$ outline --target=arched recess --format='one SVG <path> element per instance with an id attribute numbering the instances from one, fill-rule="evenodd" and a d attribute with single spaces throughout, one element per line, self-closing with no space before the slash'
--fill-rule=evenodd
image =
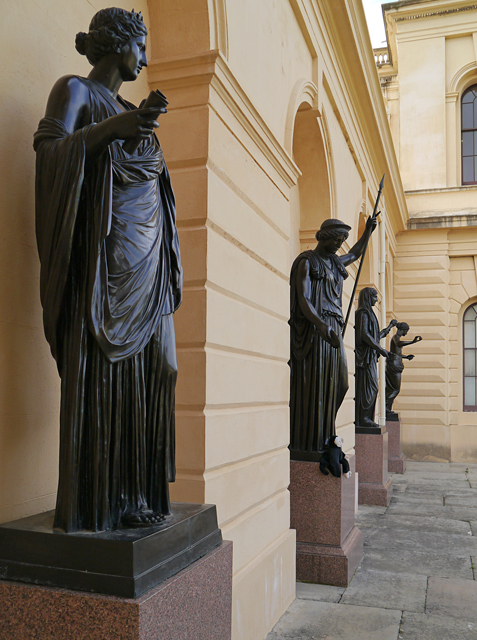
<path id="1" fill-rule="evenodd" d="M 318 96 L 318 87 L 312 82 L 303 79 L 296 82 L 290 98 L 286 121 L 285 132 L 285 149 L 291 156 L 293 152 L 293 142 L 295 119 L 299 109 L 306 109 L 305 105 L 318 112 L 317 102 Z"/>
<path id="2" fill-rule="evenodd" d="M 224 57 L 228 58 L 228 37 L 226 0 L 161 0 L 153 0 L 149 5 L 151 56 L 152 60 L 191 56 L 213 50 L 219 50 Z"/>
<path id="3" fill-rule="evenodd" d="M 301 251 L 316 245 L 315 234 L 323 221 L 333 216 L 332 178 L 330 168 L 330 154 L 324 133 L 323 120 L 307 100 L 301 103 L 295 115 L 291 149 L 293 158 L 301 173 L 294 191 L 291 195 L 292 215 L 291 242 L 292 255 L 296 255 Z"/>

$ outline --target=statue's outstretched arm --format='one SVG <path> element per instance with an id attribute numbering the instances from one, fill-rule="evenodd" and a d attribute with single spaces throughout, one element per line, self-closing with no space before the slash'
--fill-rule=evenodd
<path id="1" fill-rule="evenodd" d="M 371 235 L 375 229 L 377 225 L 377 219 L 370 215 L 367 220 L 365 229 L 361 237 L 356 244 L 352 247 L 348 253 L 339 257 L 343 265 L 346 266 L 357 260 L 362 254 L 368 242 Z"/>

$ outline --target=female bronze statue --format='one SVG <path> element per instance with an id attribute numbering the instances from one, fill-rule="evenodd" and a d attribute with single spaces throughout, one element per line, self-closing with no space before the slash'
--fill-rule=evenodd
<path id="1" fill-rule="evenodd" d="M 416 343 L 422 340 L 422 336 L 417 336 L 411 341 L 405 341 L 400 338 L 406 336 L 409 330 L 409 325 L 404 322 L 399 322 L 396 326 L 397 331 L 391 339 L 389 354 L 386 360 L 386 410 L 387 414 L 392 413 L 392 406 L 395 399 L 400 392 L 401 384 L 401 375 L 404 368 L 403 359 L 412 360 L 415 355 L 410 355 L 406 356 L 402 354 L 402 348 Z"/>
<path id="2" fill-rule="evenodd" d="M 342 311 L 342 296 L 343 280 L 348 277 L 345 267 L 360 257 L 369 237 L 376 226 L 376 218 L 369 217 L 363 235 L 347 254 L 337 257 L 336 253 L 348 236 L 350 226 L 336 219 L 325 220 L 316 235 L 318 243 L 315 249 L 303 252 L 294 261 L 290 275 L 291 295 L 290 336 L 291 340 L 290 371 L 290 421 L 291 431 L 290 442 L 291 458 L 298 460 L 313 459 L 315 455 L 324 450 L 325 441 L 335 434 L 335 420 L 348 388 L 347 362 L 342 337 L 344 323 Z"/>
<path id="3" fill-rule="evenodd" d="M 388 351 L 380 346 L 379 340 L 387 335 L 392 327 L 396 325 L 397 321 L 393 319 L 387 327 L 380 331 L 378 321 L 372 309 L 378 298 L 376 290 L 367 286 L 359 293 L 358 306 L 355 318 L 355 362 L 356 366 L 355 383 L 355 426 L 360 427 L 367 427 L 378 428 L 378 424 L 374 422 L 375 407 L 378 389 L 377 361 L 379 356 L 388 357 Z"/>
<path id="4" fill-rule="evenodd" d="M 37 154 L 36 202 L 36 228 L 41 267 L 41 292 L 45 332 L 61 378 L 59 485 L 54 526 L 68 532 L 83 529 L 98 531 L 125 526 L 145 526 L 159 522 L 170 511 L 168 483 L 174 479 L 174 399 L 177 370 L 172 312 L 180 305 L 182 275 L 175 217 L 175 203 L 167 169 L 154 130 L 161 109 L 138 109 L 117 94 L 124 81 L 134 81 L 147 62 L 145 51 L 147 30 L 140 14 L 113 8 L 99 11 L 92 19 L 88 34 L 80 33 L 76 39 L 77 51 L 86 55 L 93 68 L 88 77 L 64 76 L 54 86 L 33 143 Z M 122 145 L 131 140 L 141 143 L 132 155 Z"/>

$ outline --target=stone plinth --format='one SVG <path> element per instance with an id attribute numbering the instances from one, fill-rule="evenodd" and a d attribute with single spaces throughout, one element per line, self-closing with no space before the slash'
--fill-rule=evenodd
<path id="1" fill-rule="evenodd" d="M 388 446 L 388 471 L 393 473 L 404 474 L 406 467 L 406 457 L 402 450 L 401 432 L 402 432 L 401 424 L 399 414 L 392 412 L 386 415 L 386 429 L 389 435 Z"/>
<path id="2" fill-rule="evenodd" d="M 223 541 L 218 525 L 215 506 L 181 503 L 171 503 L 171 514 L 160 524 L 143 528 L 124 528 L 96 533 L 81 531 L 66 534 L 53 528 L 54 511 L 47 512 L 0 525 L 0 577 L 10 580 L 105 594 L 128 598 L 136 598 L 205 555 Z"/>
<path id="3" fill-rule="evenodd" d="M 291 461 L 290 474 L 291 529 L 296 529 L 297 537 L 297 579 L 301 581 L 340 586 L 348 586 L 363 555 L 363 535 L 355 525 L 354 501 L 355 497 L 355 455 L 350 457 L 350 467 L 353 473 L 350 479 L 325 476 L 319 471 L 319 463 L 313 462 Z"/>
<path id="4" fill-rule="evenodd" d="M 364 505 L 385 506 L 389 504 L 392 494 L 392 481 L 388 474 L 388 434 L 385 427 L 374 429 L 356 427 L 355 441 L 356 463 L 356 470 L 358 474 L 358 503 Z"/>
<path id="5" fill-rule="evenodd" d="M 119 640 L 231 640 L 232 572 L 232 542 L 224 542 L 203 557 L 137 599 L 118 598 L 114 596 L 90 594 L 57 588 L 30 585 L 0 580 L 0 638 L 11 640 L 102 640 L 108 638 Z"/>

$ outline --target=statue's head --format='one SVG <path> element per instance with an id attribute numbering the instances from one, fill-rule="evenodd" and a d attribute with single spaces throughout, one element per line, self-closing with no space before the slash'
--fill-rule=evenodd
<path id="1" fill-rule="evenodd" d="M 316 233 L 315 236 L 319 244 L 325 245 L 328 250 L 334 253 L 348 237 L 351 227 L 345 223 L 337 219 L 328 219 L 323 222 L 320 228 Z"/>
<path id="2" fill-rule="evenodd" d="M 117 8 L 109 8 L 98 11 L 91 20 L 88 33 L 81 32 L 76 35 L 76 48 L 79 53 L 86 56 L 88 60 L 93 66 L 101 59 L 111 54 L 120 54 L 132 41 L 137 42 L 141 50 L 143 45 L 145 51 L 145 39 L 147 35 L 147 30 L 140 12 L 128 11 Z M 145 67 L 146 62 L 141 65 Z"/>
<path id="3" fill-rule="evenodd" d="M 399 331 L 401 335 L 405 335 L 408 333 L 409 329 L 410 328 L 408 324 L 404 322 L 399 322 L 396 326 L 397 330 Z"/>
<path id="4" fill-rule="evenodd" d="M 358 301 L 358 308 L 365 308 L 370 310 L 376 303 L 378 299 L 378 295 L 376 289 L 369 287 L 365 287 L 360 291 Z"/>

